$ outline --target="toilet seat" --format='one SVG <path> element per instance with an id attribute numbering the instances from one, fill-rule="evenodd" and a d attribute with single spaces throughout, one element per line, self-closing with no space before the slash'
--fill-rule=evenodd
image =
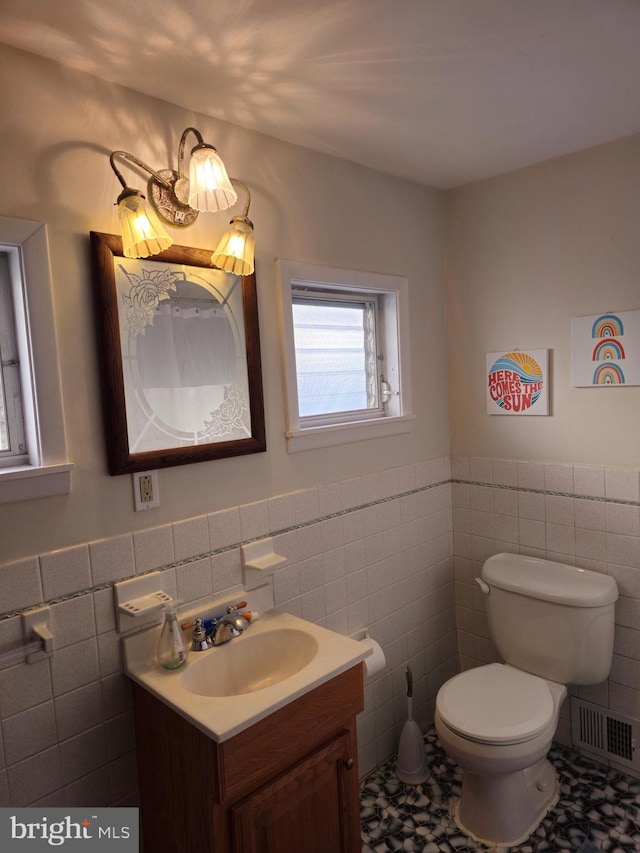
<path id="1" fill-rule="evenodd" d="M 555 714 L 555 705 L 550 688 L 545 680 L 507 665 L 495 663 L 465 671 L 449 680 L 440 688 L 436 700 L 436 709 L 443 723 L 458 735 L 473 741 L 490 744 L 513 744 L 526 742 L 534 738 L 553 722 Z"/>

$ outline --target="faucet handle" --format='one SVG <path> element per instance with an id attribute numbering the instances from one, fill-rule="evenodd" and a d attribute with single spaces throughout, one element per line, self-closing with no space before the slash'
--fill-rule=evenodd
<path id="1" fill-rule="evenodd" d="M 202 618 L 198 617 L 194 620 L 194 626 L 191 647 L 191 651 L 203 651 L 213 647 L 213 640 L 207 635 Z"/>

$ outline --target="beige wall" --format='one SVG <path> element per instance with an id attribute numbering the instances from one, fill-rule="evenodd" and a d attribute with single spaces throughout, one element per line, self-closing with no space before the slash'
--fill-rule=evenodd
<path id="1" fill-rule="evenodd" d="M 5 131 L 0 162 L 2 190 L 1 215 L 45 221 L 49 227 L 56 319 L 69 451 L 74 467 L 71 495 L 0 506 L 1 562 L 93 539 L 148 527 L 334 480 L 448 454 L 447 387 L 441 359 L 445 344 L 442 274 L 442 198 L 439 193 L 337 159 L 197 115 L 32 56 L 2 46 L 3 73 L 0 80 Z M 88 247 L 88 231 L 117 232 L 115 201 L 120 187 L 108 164 L 108 153 L 115 149 L 129 150 L 158 168 L 176 164 L 178 140 L 184 127 L 193 124 L 219 148 L 232 174 L 244 179 L 254 194 L 251 212 L 257 235 L 257 265 L 268 453 L 160 471 L 161 507 L 148 513 L 133 513 L 130 476 L 107 476 L 100 407 Z M 410 281 L 411 339 L 416 425 L 410 436 L 375 440 L 288 456 L 284 438 L 283 396 L 275 298 L 274 261 L 277 256 L 312 263 L 407 275 Z M 176 242 L 206 248 L 215 246 L 228 219 L 204 216 Z M 124 165 L 123 172 L 134 187 L 145 183 Z"/>
<path id="2" fill-rule="evenodd" d="M 451 439 L 454 455 L 581 463 L 619 467 L 640 465 L 638 426 L 640 411 L 640 388 L 572 388 L 571 381 L 570 322 L 572 317 L 640 308 L 640 136 L 634 136 L 447 193 L 447 279 Z M 485 353 L 516 348 L 551 349 L 551 417 L 487 416 L 484 395 Z"/>

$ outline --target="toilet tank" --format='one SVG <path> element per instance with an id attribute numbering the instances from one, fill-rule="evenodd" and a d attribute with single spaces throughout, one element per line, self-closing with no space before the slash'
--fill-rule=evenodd
<path id="1" fill-rule="evenodd" d="M 485 591 L 490 632 L 500 655 L 506 663 L 541 677 L 563 684 L 587 685 L 600 683 L 608 677 L 612 660 L 615 619 L 614 609 L 618 594 L 616 582 L 612 577 L 573 566 L 521 555 L 502 553 L 491 557 L 483 564 L 482 579 L 486 585 Z"/>

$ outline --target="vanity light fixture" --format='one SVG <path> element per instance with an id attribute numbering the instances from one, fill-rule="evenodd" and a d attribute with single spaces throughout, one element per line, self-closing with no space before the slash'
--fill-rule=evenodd
<path id="1" fill-rule="evenodd" d="M 248 217 L 251 195 L 245 183 L 228 176 L 224 163 L 213 146 L 206 143 L 197 128 L 189 127 L 183 131 L 179 147 L 177 172 L 172 169 L 154 170 L 139 158 L 125 151 L 113 151 L 110 156 L 110 165 L 123 188 L 117 200 L 124 257 L 139 258 L 157 254 L 174 244 L 163 223 L 176 227 L 189 227 L 197 219 L 199 211 L 208 212 L 224 211 L 237 202 L 236 184 L 246 192 L 247 198 L 242 215 L 234 218 L 211 257 L 212 264 L 224 270 L 240 275 L 250 275 L 254 268 L 254 241 L 253 224 Z M 129 187 L 115 163 L 115 158 L 120 158 L 138 166 L 150 175 L 147 187 L 149 201 L 140 191 Z M 185 154 L 186 138 L 192 132 L 199 143 L 192 149 L 189 165 L 189 177 L 185 173 Z"/>

